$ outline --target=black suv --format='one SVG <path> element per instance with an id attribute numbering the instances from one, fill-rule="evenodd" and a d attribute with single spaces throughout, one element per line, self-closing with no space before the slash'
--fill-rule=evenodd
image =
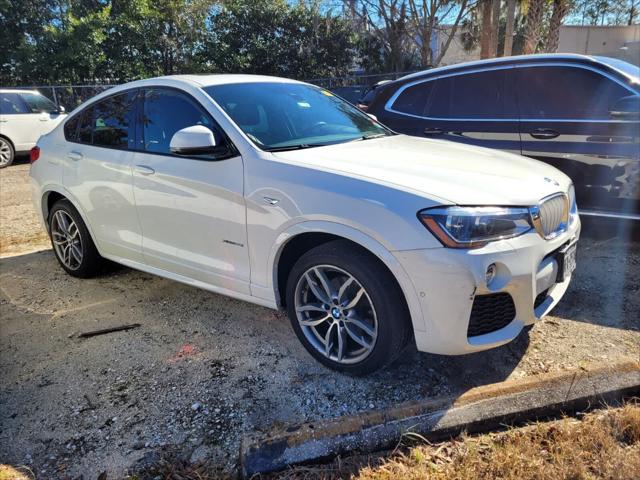
<path id="1" fill-rule="evenodd" d="M 411 135 L 443 139 L 504 150 L 538 159 L 555 166 L 574 180 L 580 213 L 640 219 L 640 68 L 617 59 L 576 55 L 552 54 L 499 58 L 438 68 L 410 75 L 379 87 L 368 111 L 393 130 Z"/>

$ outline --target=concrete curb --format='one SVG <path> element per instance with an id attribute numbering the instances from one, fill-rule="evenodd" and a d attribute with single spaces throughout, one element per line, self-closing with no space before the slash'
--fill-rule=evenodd
<path id="1" fill-rule="evenodd" d="M 433 442 L 457 435 L 463 431 L 476 433 L 498 428 L 506 424 L 515 424 L 577 411 L 609 403 L 614 403 L 633 396 L 640 396 L 640 362 L 623 362 L 608 367 L 537 376 L 522 380 L 508 381 L 472 389 L 458 397 L 428 400 L 402 405 L 384 410 L 294 426 L 259 437 L 245 436 L 241 444 L 240 459 L 243 477 L 248 478 L 255 474 L 281 470 L 290 465 L 315 462 L 353 451 L 368 452 L 387 449 L 396 444 L 403 433 L 410 431 L 424 436 Z"/>

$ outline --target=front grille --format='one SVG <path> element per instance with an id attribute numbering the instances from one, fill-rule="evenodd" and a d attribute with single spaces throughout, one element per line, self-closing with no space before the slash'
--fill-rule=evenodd
<path id="1" fill-rule="evenodd" d="M 542 237 L 549 239 L 566 230 L 568 222 L 568 216 L 569 212 L 567 195 L 561 194 L 549 198 L 541 203 L 539 207 L 539 224 L 541 231 Z"/>
<path id="2" fill-rule="evenodd" d="M 500 329 L 508 325 L 515 317 L 515 306 L 512 298 L 510 294 L 502 292 L 493 294 L 481 295 L 476 296 L 473 304 L 468 327 L 467 336 L 470 337 L 487 334 Z"/>
<path id="3" fill-rule="evenodd" d="M 544 290 L 544 291 L 537 295 L 534 301 L 534 310 L 538 308 L 546 300 L 548 292 L 548 290 Z"/>

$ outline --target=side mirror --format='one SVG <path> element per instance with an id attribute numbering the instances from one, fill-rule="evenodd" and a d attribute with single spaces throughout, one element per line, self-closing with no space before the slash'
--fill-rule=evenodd
<path id="1" fill-rule="evenodd" d="M 630 96 L 624 97 L 617 101 L 609 112 L 611 118 L 618 120 L 640 120 L 640 96 L 636 95 L 632 95 Z"/>
<path id="2" fill-rule="evenodd" d="M 180 130 L 174 134 L 170 142 L 170 149 L 172 153 L 179 155 L 193 155 L 211 153 L 215 151 L 217 145 L 214 133 L 209 129 L 202 125 L 194 125 Z"/>
<path id="3" fill-rule="evenodd" d="M 58 112 L 61 113 L 65 113 L 66 111 L 65 107 L 60 105 L 59 107 L 58 105 Z"/>

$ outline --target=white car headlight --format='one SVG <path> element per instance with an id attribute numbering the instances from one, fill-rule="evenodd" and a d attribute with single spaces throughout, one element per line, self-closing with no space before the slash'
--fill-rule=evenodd
<path id="1" fill-rule="evenodd" d="M 529 208 L 481 207 L 469 207 L 453 206 L 429 209 L 418 212 L 418 216 L 421 221 L 440 241 L 444 246 L 452 248 L 476 248 L 484 246 L 489 242 L 515 237 L 524 234 L 533 228 Z"/>

